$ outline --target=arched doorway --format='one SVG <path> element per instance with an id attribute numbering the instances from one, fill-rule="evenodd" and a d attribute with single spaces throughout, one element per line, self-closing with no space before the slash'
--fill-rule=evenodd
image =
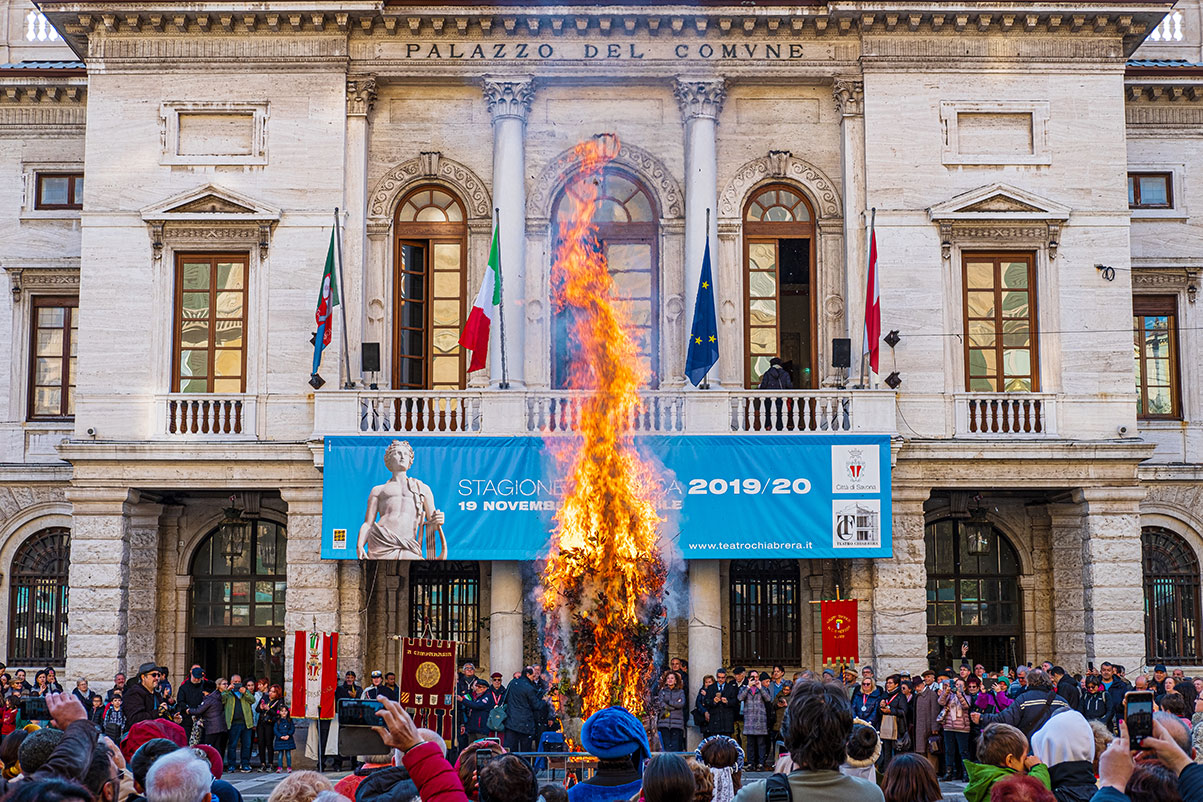
<path id="1" fill-rule="evenodd" d="M 62 526 L 39 530 L 20 546 L 13 558 L 10 570 L 10 584 L 11 588 L 8 653 L 8 664 L 20 666 L 41 665 L 65 666 L 68 617 L 70 531 Z"/>
<path id="2" fill-rule="evenodd" d="M 284 625 L 286 585 L 286 531 L 284 526 L 268 520 L 250 519 L 248 536 L 242 542 L 230 537 L 227 527 L 219 526 L 204 539 L 194 554 L 191 569 L 190 621 L 191 661 L 203 666 L 210 677 L 239 675 L 271 678 L 272 682 L 284 683 Z"/>
<path id="3" fill-rule="evenodd" d="M 1144 527 L 1141 533 L 1147 663 L 1163 663 L 1195 665 L 1199 663 L 1200 570 L 1197 558 L 1185 540 L 1169 530 L 1159 527 Z"/>
<path id="4" fill-rule="evenodd" d="M 617 168 L 607 168 L 602 174 L 593 219 L 614 285 L 614 291 L 624 302 L 634 326 L 640 354 L 649 364 L 652 377 L 648 386 L 657 387 L 659 374 L 658 283 L 657 211 L 650 192 L 635 176 Z M 571 311 L 565 310 L 555 312 L 553 319 L 553 387 L 562 389 L 568 386 L 573 350 L 571 331 Z M 576 191 L 576 182 L 570 182 L 556 200 L 553 216 L 553 231 L 559 232 L 559 218 L 564 209 L 565 195 Z"/>
<path id="5" fill-rule="evenodd" d="M 458 341 L 465 317 L 467 229 L 463 204 L 447 190 L 438 186 L 423 186 L 410 191 L 398 206 L 395 223 L 396 261 L 394 278 L 393 387 L 399 389 L 462 389 L 465 385 L 466 362 Z"/>
<path id="6" fill-rule="evenodd" d="M 801 665 L 801 591 L 799 565 L 797 560 L 732 560 L 729 569 L 730 656 L 732 665 L 765 667 L 777 664 L 788 666 Z"/>
<path id="7" fill-rule="evenodd" d="M 925 532 L 927 591 L 928 662 L 934 669 L 959 664 L 962 643 L 969 642 L 969 660 L 995 668 L 1003 665 L 1014 667 L 1024 660 L 1022 605 L 1019 586 L 1020 564 L 1017 552 L 1005 536 L 995 526 L 981 531 L 962 519 L 945 519 L 926 525 Z"/>
<path id="8" fill-rule="evenodd" d="M 817 386 L 816 364 L 817 360 L 814 215 L 809 203 L 797 188 L 782 184 L 772 184 L 758 190 L 746 204 L 743 215 L 746 319 L 745 385 L 754 389 L 768 368 L 771 357 L 778 356 L 785 362 L 794 389 L 811 389 Z"/>

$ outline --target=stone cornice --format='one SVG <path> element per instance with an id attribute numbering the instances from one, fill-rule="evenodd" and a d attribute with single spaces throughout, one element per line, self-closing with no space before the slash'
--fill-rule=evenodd
<path id="1" fill-rule="evenodd" d="M 657 36 L 672 37 L 813 37 L 901 33 L 1041 35 L 1079 35 L 1123 38 L 1123 50 L 1130 54 L 1169 7 L 1170 3 L 1086 3 L 1071 7 L 1025 4 L 933 8 L 925 2 L 874 9 L 861 4 L 772 7 L 621 6 L 487 7 L 478 5 L 390 7 L 382 9 L 375 3 L 332 3 L 328 9 L 297 10 L 296 6 L 233 10 L 225 3 L 198 3 L 180 9 L 138 8 L 139 3 L 47 2 L 40 6 L 75 50 L 84 54 L 92 37 L 200 34 L 244 36 L 249 33 L 350 33 L 390 36 L 510 38 L 540 36 L 555 38 Z"/>

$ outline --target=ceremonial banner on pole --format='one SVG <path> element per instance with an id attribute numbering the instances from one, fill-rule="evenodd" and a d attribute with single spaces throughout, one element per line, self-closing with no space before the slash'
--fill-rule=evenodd
<path id="1" fill-rule="evenodd" d="M 337 654 L 338 633 L 307 632 L 298 630 L 295 635 L 293 658 L 293 674 L 290 715 L 295 718 L 330 719 L 334 717 L 334 694 L 338 681 Z"/>
<path id="2" fill-rule="evenodd" d="M 438 732 L 449 742 L 456 736 L 455 702 L 457 642 L 414 638 L 403 638 L 401 642 L 401 660 L 399 674 L 399 704 L 410 711 L 417 725 Z"/>
<path id="3" fill-rule="evenodd" d="M 822 651 L 824 663 L 843 664 L 859 662 L 858 639 L 858 600 L 821 601 L 822 637 Z"/>

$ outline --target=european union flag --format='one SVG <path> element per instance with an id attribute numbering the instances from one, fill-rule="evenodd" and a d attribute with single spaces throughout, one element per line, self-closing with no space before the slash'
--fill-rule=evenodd
<path id="1" fill-rule="evenodd" d="M 685 369 L 686 376 L 694 386 L 700 385 L 708 372 L 718 360 L 719 354 L 709 240 L 708 234 L 701 271 L 694 311 Z"/>

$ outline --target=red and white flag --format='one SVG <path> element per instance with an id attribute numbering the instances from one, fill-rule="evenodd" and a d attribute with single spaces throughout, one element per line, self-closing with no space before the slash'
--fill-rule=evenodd
<path id="1" fill-rule="evenodd" d="M 299 630 L 295 632 L 293 674 L 290 715 L 294 718 L 329 719 L 334 717 L 334 695 L 338 682 L 337 658 L 338 654 L 338 633 L 305 632 Z"/>
<path id="2" fill-rule="evenodd" d="M 879 291 L 877 272 L 877 253 L 875 237 L 874 222 L 871 220 L 869 239 L 869 254 L 866 296 L 864 335 L 862 357 L 868 354 L 870 369 L 875 373 L 879 373 L 879 349 L 881 326 Z"/>
<path id="3" fill-rule="evenodd" d="M 485 367 L 492 321 L 496 319 L 500 313 L 501 295 L 501 275 L 498 231 L 495 226 L 487 269 L 479 291 L 459 339 L 459 344 L 472 353 L 468 369 L 469 373 Z"/>

